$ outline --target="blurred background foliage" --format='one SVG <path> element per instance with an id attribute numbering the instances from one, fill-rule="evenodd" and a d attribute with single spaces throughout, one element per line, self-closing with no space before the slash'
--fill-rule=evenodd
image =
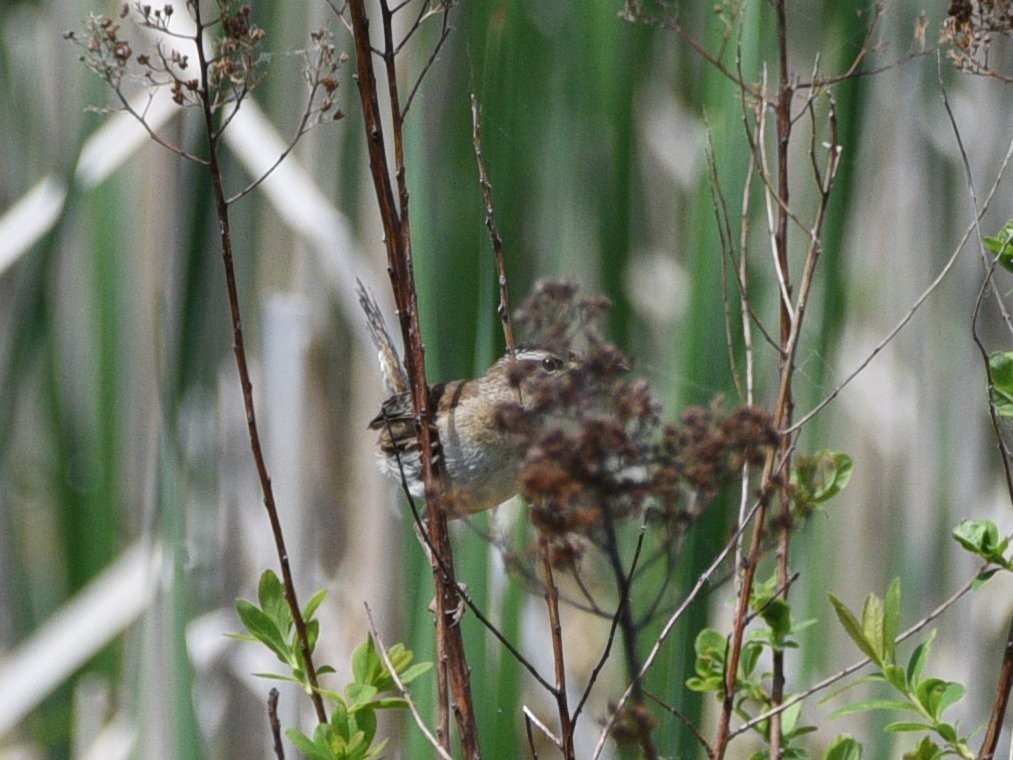
<path id="1" fill-rule="evenodd" d="M 66 0 L 58 3 L 5 2 L 0 12 L 0 456 L 0 757 L 267 757 L 266 682 L 248 674 L 275 668 L 262 652 L 222 636 L 239 628 L 232 601 L 253 596 L 259 571 L 275 563 L 245 436 L 209 190 L 204 173 L 155 146 L 126 121 L 89 110 L 113 100 L 61 36 L 91 13 L 119 14 L 119 3 Z M 749 160 L 738 91 L 670 30 L 621 20 L 619 2 L 470 0 L 450 10 L 452 31 L 410 106 L 407 154 L 417 275 L 431 379 L 480 373 L 502 350 L 494 273 L 472 146 L 469 94 L 481 105 L 483 143 L 515 304 L 540 276 L 562 276 L 613 300 L 608 327 L 674 419 L 687 404 L 739 403 L 729 362 L 723 298 L 731 283 L 723 267 L 706 156 L 708 141 L 734 226 Z M 346 119 L 308 134 L 284 170 L 233 209 L 237 266 L 269 461 L 301 595 L 327 586 L 320 655 L 346 681 L 349 654 L 365 635 L 364 600 L 374 607 L 387 641 L 403 640 L 425 660 L 431 650 L 431 582 L 398 494 L 377 479 L 365 426 L 380 402 L 377 369 L 351 292 L 357 274 L 385 299 L 383 247 L 365 171 L 360 111 L 349 64 L 338 94 Z M 801 447 L 846 450 L 856 462 L 852 486 L 794 540 L 796 618 L 819 618 L 791 659 L 789 688 L 799 688 L 854 661 L 825 602 L 830 589 L 852 606 L 899 575 L 905 584 L 905 624 L 919 619 L 974 571 L 948 533 L 964 517 L 992 517 L 1008 533 L 1012 523 L 987 418 L 983 367 L 971 340 L 970 319 L 983 268 L 972 245 L 910 324 L 803 434 Z M 931 46 L 947 5 L 889 2 L 864 69 L 887 68 L 835 87 L 843 155 L 810 322 L 799 355 L 798 410 L 808 411 L 870 352 L 945 264 L 973 216 L 956 143 L 939 95 L 947 88 L 980 198 L 990 186 L 1008 148 L 1013 103 L 1009 86 L 953 73 L 932 54 L 889 66 L 915 48 L 921 12 Z M 254 19 L 268 31 L 269 73 L 253 98 L 258 110 L 229 137 L 227 177 L 238 189 L 253 165 L 276 155 L 256 126 L 290 135 L 302 106 L 301 53 L 312 30 L 328 25 L 348 52 L 352 43 L 326 3 L 255 2 Z M 524 511 L 516 504 L 454 528 L 460 577 L 503 630 L 545 668 L 549 649 L 540 601 L 507 575 L 498 551 L 481 538 L 488 526 L 523 536 Z M 984 723 L 1013 596 L 1000 579 L 940 620 L 934 665 L 941 675 L 968 684 L 962 726 Z M 540 713 L 548 704 L 471 615 L 464 622 L 483 743 L 490 758 L 522 755 L 522 703 Z M 789 3 L 790 66 L 800 76 L 843 71 L 861 47 L 872 9 L 867 3 Z M 648 684 L 695 721 L 707 722 L 706 708 L 683 689 L 696 630 L 729 619 L 728 586 L 692 609 Z M 745 3 L 741 45 L 745 79 L 776 78 L 776 39 L 769 5 Z M 719 504 L 690 535 L 677 582 L 689 584 L 725 538 L 733 504 Z M 574 684 L 586 677 L 607 627 L 570 611 L 564 619 Z M 865 740 L 871 757 L 897 756 L 874 719 L 826 721 L 827 708 L 810 705 L 806 717 L 821 726 L 814 749 L 846 728 Z M 749 254 L 756 310 L 768 325 L 776 324 L 768 241 L 754 233 Z M 583 716 L 577 756 L 587 755 L 622 674 L 615 667 Z M 684 3 L 685 28 L 716 48 L 723 28 L 711 3 Z M 432 23 L 399 60 L 406 93 L 431 55 L 440 28 Z M 696 757 L 696 743 L 678 721 L 666 719 L 658 741 L 672 757 Z M 201 147 L 193 115 L 168 112 L 159 130 L 181 145 Z M 806 135 L 792 153 L 797 208 L 811 209 Z M 415 727 L 391 723 L 392 756 L 427 756 Z M 772 403 L 775 356 L 759 347 L 757 401 Z M 1013 212 L 1007 178 L 982 226 L 991 235 Z M 283 721 L 290 725 L 309 717 L 298 693 L 282 690 Z M 990 312 L 983 321 L 991 349 L 1010 349 Z M 424 679 L 413 689 L 426 709 L 432 702 Z M 763 229 L 758 195 L 751 204 L 754 231 Z"/>

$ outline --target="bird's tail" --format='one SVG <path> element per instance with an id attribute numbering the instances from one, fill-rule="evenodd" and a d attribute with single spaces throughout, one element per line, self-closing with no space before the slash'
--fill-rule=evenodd
<path id="1" fill-rule="evenodd" d="M 409 390 L 406 372 L 379 308 L 374 297 L 361 281 L 357 279 L 357 290 L 360 304 L 365 314 L 370 335 L 378 354 L 378 358 L 386 387 L 389 396 L 405 393 Z"/>

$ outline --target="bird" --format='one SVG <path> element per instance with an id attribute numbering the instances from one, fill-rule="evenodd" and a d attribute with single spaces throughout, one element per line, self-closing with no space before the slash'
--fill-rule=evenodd
<path id="1" fill-rule="evenodd" d="M 508 352 L 479 377 L 439 383 L 429 387 L 429 407 L 434 416 L 445 510 L 451 518 L 475 514 L 502 504 L 519 492 L 518 470 L 521 456 L 517 445 L 504 425 L 499 412 L 504 405 L 529 403 L 536 396 L 539 385 L 560 377 L 577 366 L 575 355 L 564 356 L 542 347 L 520 346 Z M 377 460 L 381 471 L 398 482 L 405 481 L 412 497 L 424 497 L 425 490 L 421 475 L 421 456 L 417 433 L 418 422 L 405 370 L 377 303 L 370 292 L 359 281 L 358 294 L 372 341 L 376 349 L 388 396 L 367 428 L 379 431 Z"/>

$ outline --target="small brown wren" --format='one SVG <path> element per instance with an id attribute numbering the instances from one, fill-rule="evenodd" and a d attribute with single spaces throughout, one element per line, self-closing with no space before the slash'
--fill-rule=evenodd
<path id="1" fill-rule="evenodd" d="M 434 415 L 439 444 L 441 473 L 448 514 L 452 517 L 473 514 L 496 506 L 518 493 L 519 454 L 516 446 L 498 420 L 498 407 L 530 399 L 537 385 L 572 368 L 575 364 L 572 358 L 565 360 L 549 350 L 525 347 L 503 356 L 478 378 L 440 383 L 429 387 L 429 405 Z M 368 428 L 380 430 L 378 460 L 381 471 L 400 482 L 403 473 L 412 497 L 423 497 L 425 492 L 421 476 L 421 458 L 416 428 L 417 421 L 405 370 L 375 300 L 360 282 L 358 292 L 372 340 L 377 350 L 388 396 Z"/>

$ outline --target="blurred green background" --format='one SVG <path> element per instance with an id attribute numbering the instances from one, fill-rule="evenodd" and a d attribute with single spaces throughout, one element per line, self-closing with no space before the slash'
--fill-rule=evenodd
<path id="1" fill-rule="evenodd" d="M 61 35 L 93 12 L 117 16 L 120 4 L 65 0 L 0 5 L 0 472 L 0 758 L 269 757 L 265 682 L 248 674 L 275 668 L 267 654 L 223 636 L 238 629 L 232 601 L 254 596 L 259 573 L 276 562 L 246 439 L 210 196 L 204 173 L 154 145 L 128 119 L 88 110 L 114 101 Z M 564 276 L 613 300 L 608 328 L 674 419 L 683 407 L 723 397 L 738 404 L 726 346 L 724 269 L 705 150 L 708 140 L 735 231 L 749 159 L 739 93 L 670 30 L 621 20 L 619 2 L 473 0 L 450 10 L 452 31 L 411 105 L 406 134 L 414 252 L 431 380 L 478 374 L 501 352 L 494 271 L 471 141 L 470 93 L 481 103 L 483 142 L 515 305 L 542 276 Z M 374 609 L 387 642 L 403 641 L 429 659 L 431 581 L 397 493 L 378 479 L 365 426 L 379 403 L 379 377 L 351 289 L 359 275 L 388 303 L 380 232 L 365 166 L 360 111 L 350 64 L 342 69 L 338 97 L 347 119 L 309 133 L 280 172 L 232 210 L 238 270 L 261 425 L 300 594 L 328 587 L 319 659 L 337 666 L 336 687 L 346 683 L 349 653 L 366 635 L 363 601 Z M 922 617 L 974 571 L 948 533 L 964 517 L 991 517 L 1008 533 L 1013 525 L 987 417 L 983 369 L 969 327 L 984 268 L 972 245 L 907 327 L 802 435 L 802 448 L 846 450 L 856 462 L 853 484 L 793 542 L 796 618 L 819 618 L 789 662 L 789 689 L 797 689 L 858 659 L 834 623 L 824 592 L 832 590 L 852 606 L 899 575 L 905 588 L 904 626 Z M 973 216 L 957 145 L 940 97 L 945 85 L 981 199 L 993 182 L 1013 134 L 1013 89 L 959 74 L 930 54 L 835 87 L 843 156 L 795 385 L 801 414 L 829 393 L 897 323 L 950 257 Z M 227 136 L 227 177 L 235 190 L 274 155 L 302 107 L 302 56 L 310 31 L 328 25 L 348 52 L 352 43 L 326 3 L 252 3 L 254 19 L 268 31 L 269 74 Z M 969 686 L 959 714 L 965 731 L 986 721 L 1013 596 L 1009 580 L 999 579 L 941 619 L 930 670 Z M 551 720 L 551 706 L 471 615 L 464 622 L 484 749 L 490 758 L 523 756 L 521 704 Z M 542 604 L 506 574 L 497 550 L 460 523 L 454 529 L 460 576 L 505 632 L 548 671 Z M 805 1 L 789 4 L 790 67 L 799 77 L 842 71 L 861 47 L 869 19 L 868 5 Z M 727 586 L 694 607 L 651 676 L 650 685 L 691 716 L 704 708 L 684 690 L 693 636 L 707 621 L 722 627 L 730 617 Z M 742 70 L 748 81 L 776 80 L 776 34 L 769 4 L 751 3 L 741 19 Z M 777 324 L 762 198 L 753 192 L 749 257 L 756 311 L 769 328 Z M 889 3 L 866 68 L 887 66 L 914 48 L 920 4 Z M 881 733 L 882 717 L 828 721 L 833 705 L 807 707 L 815 751 L 843 729 L 859 735 L 873 758 L 899 755 Z M 566 612 L 571 683 L 583 684 L 608 626 Z M 678 583 L 689 583 L 725 538 L 730 503 L 690 534 Z M 606 705 L 622 688 L 618 667 L 597 688 L 581 720 L 577 756 L 588 756 Z M 812 212 L 807 126 L 802 120 L 792 158 L 793 197 L 803 217 Z M 425 27 L 399 61 L 406 93 L 432 53 L 439 21 Z M 682 21 L 709 46 L 722 42 L 711 4 L 685 4 Z M 197 122 L 169 108 L 157 129 L 171 141 L 199 149 Z M 776 390 L 774 353 L 757 339 L 757 402 L 770 405 Z M 390 722 L 391 757 L 428 756 L 414 725 Z M 665 720 L 657 742 L 670 757 L 700 754 L 679 721 Z M 991 235 L 1013 214 L 1007 177 L 981 225 Z M 310 726 L 305 699 L 282 689 L 282 721 Z M 988 309 L 981 325 L 991 350 L 1009 350 L 1011 337 Z M 523 531 L 523 510 L 501 507 L 491 524 L 505 531 Z M 946 8 L 924 8 L 930 44 Z M 793 239 L 793 266 L 801 267 L 804 240 Z M 432 700 L 422 680 L 415 688 L 424 707 Z"/>

